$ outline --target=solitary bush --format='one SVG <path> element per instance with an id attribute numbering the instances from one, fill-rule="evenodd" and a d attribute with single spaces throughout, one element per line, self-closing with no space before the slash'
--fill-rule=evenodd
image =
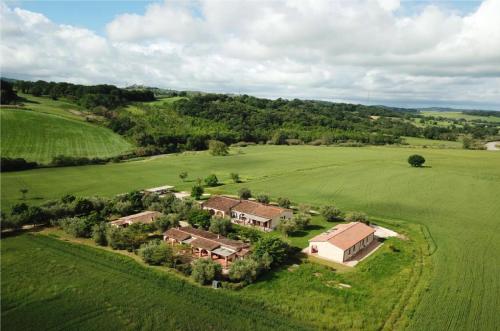
<path id="1" fill-rule="evenodd" d="M 412 155 L 408 158 L 408 163 L 413 167 L 421 167 L 425 162 L 425 158 L 420 155 L 416 154 Z"/>
<path id="2" fill-rule="evenodd" d="M 342 213 L 339 209 L 332 205 L 328 205 L 330 206 L 325 206 L 321 208 L 321 213 L 325 219 L 326 221 L 331 222 L 340 220 Z"/>
<path id="3" fill-rule="evenodd" d="M 204 181 L 207 186 L 212 187 L 216 186 L 220 183 L 218 183 L 218 179 L 216 175 L 214 174 L 212 174 L 207 177 L 206 177 Z"/>
<path id="4" fill-rule="evenodd" d="M 227 145 L 224 142 L 215 140 L 210 140 L 212 141 L 209 141 L 209 153 L 215 156 L 224 156 L 229 154 Z"/>
<path id="5" fill-rule="evenodd" d="M 191 275 L 194 280 L 200 284 L 204 285 L 209 283 L 213 280 L 220 276 L 222 269 L 221 265 L 211 260 L 205 259 L 196 259 L 192 264 L 192 273 Z"/>
<path id="6" fill-rule="evenodd" d="M 370 224 L 370 222 L 367 215 L 365 213 L 361 212 L 349 212 L 346 216 L 346 218 L 345 219 L 350 222 L 360 222 L 364 223 L 368 225 Z"/>
<path id="7" fill-rule="evenodd" d="M 184 180 L 188 177 L 188 173 L 186 171 L 182 171 L 179 175 L 179 177 L 182 181 L 186 181 Z"/>
<path id="8" fill-rule="evenodd" d="M 241 188 L 238 193 L 239 193 L 239 197 L 242 199 L 248 199 L 252 197 L 251 191 L 247 188 Z"/>
<path id="9" fill-rule="evenodd" d="M 256 199 L 257 199 L 257 201 L 261 203 L 268 204 L 270 201 L 270 199 L 268 195 L 264 194 L 259 194 L 261 195 L 258 195 Z"/>
<path id="10" fill-rule="evenodd" d="M 291 204 L 291 202 L 288 198 L 284 197 L 279 197 L 277 201 L 279 206 L 283 208 L 290 208 Z"/>
<path id="11" fill-rule="evenodd" d="M 202 186 L 200 185 L 196 185 L 192 187 L 191 193 L 191 197 L 192 197 L 198 200 L 200 199 L 204 192 L 204 190 Z"/>
<path id="12" fill-rule="evenodd" d="M 138 255 L 143 259 L 143 261 L 151 265 L 163 265 L 172 266 L 174 260 L 173 255 L 172 248 L 161 242 L 162 241 L 156 240 L 158 241 L 153 241 L 143 244 L 138 251 Z"/>
<path id="13" fill-rule="evenodd" d="M 230 176 L 234 183 L 239 183 L 240 181 L 240 177 L 238 173 L 231 173 Z"/>
<path id="14" fill-rule="evenodd" d="M 297 226 L 296 222 L 292 219 L 284 219 L 278 224 L 277 229 L 279 231 L 285 235 L 286 236 L 287 236 L 291 233 L 297 230 Z"/>
<path id="15" fill-rule="evenodd" d="M 293 220 L 295 223 L 296 228 L 297 230 L 301 230 L 306 229 L 309 224 L 311 220 L 311 216 L 309 214 L 303 213 L 296 213 L 298 214 L 294 215 Z"/>

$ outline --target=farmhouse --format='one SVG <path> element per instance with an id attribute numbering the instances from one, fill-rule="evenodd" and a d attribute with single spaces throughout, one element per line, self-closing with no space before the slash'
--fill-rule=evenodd
<path id="1" fill-rule="evenodd" d="M 190 227 L 180 227 L 178 228 L 172 228 L 164 232 L 163 239 L 173 244 L 177 244 L 182 243 L 191 246 L 192 252 L 195 255 L 200 258 L 209 258 L 218 262 L 224 267 L 227 267 L 229 263 L 239 258 L 243 258 L 249 251 L 249 245 L 240 241 L 232 240 L 216 234 L 203 230 Z"/>
<path id="2" fill-rule="evenodd" d="M 352 222 L 347 224 L 340 224 L 325 232 L 309 240 L 308 253 L 317 255 L 322 258 L 342 263 L 348 260 L 370 244 L 375 238 L 375 229 L 360 222 Z"/>
<path id="3" fill-rule="evenodd" d="M 143 212 L 123 217 L 109 223 L 113 226 L 120 227 L 126 227 L 132 224 L 137 223 L 149 224 L 153 222 L 160 216 L 163 215 L 159 212 L 155 211 L 145 211 Z"/>
<path id="4" fill-rule="evenodd" d="M 213 215 L 223 217 L 227 216 L 231 218 L 232 222 L 238 224 L 246 226 L 251 226 L 264 231 L 270 231 L 276 227 L 282 219 L 289 219 L 293 216 L 293 212 L 289 209 L 264 204 L 252 201 L 235 199 L 223 196 L 214 196 L 202 204 L 202 208 L 209 211 Z"/>

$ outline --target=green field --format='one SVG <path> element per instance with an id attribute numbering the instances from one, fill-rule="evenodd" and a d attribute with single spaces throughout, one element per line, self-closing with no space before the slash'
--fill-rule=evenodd
<path id="1" fill-rule="evenodd" d="M 189 189 L 197 178 L 213 173 L 228 184 L 211 191 L 235 193 L 240 187 L 247 186 L 255 193 L 269 193 L 272 197 L 287 196 L 295 202 L 308 203 L 314 206 L 334 202 L 340 209 L 363 211 L 374 217 L 424 225 L 432 255 L 433 275 L 408 327 L 414 330 L 493 330 L 500 324 L 498 312 L 499 303 L 500 273 L 500 242 L 496 237 L 500 222 L 500 205 L 497 200 L 500 190 L 500 153 L 451 149 L 419 149 L 376 147 L 351 148 L 299 146 L 295 147 L 271 146 L 255 146 L 233 150 L 229 157 L 213 157 L 204 152 L 176 155 L 119 164 L 53 169 L 41 169 L 16 173 L 2 173 L 2 209 L 20 201 L 19 188 L 29 188 L 28 202 L 35 203 L 67 194 L 110 196 L 135 189 L 170 184 L 182 189 Z M 305 284 L 288 278 L 284 275 L 276 277 L 284 283 L 260 282 L 246 289 L 250 298 L 265 298 L 266 308 L 273 307 L 278 293 L 291 293 L 289 298 L 278 309 L 304 319 L 294 302 L 309 293 L 294 288 Z M 408 154 L 420 153 L 427 159 L 426 168 L 417 169 L 409 167 L 406 161 Z M 229 172 L 238 172 L 245 182 L 233 185 L 229 180 Z M 358 300 L 370 305 L 365 310 L 373 309 L 378 302 L 361 300 L 367 293 L 360 293 Z M 190 182 L 183 183 L 178 177 L 179 171 L 188 171 Z M 352 311 L 360 308 L 346 299 L 346 306 L 338 305 L 341 312 L 350 306 Z M 334 310 L 321 305 L 312 307 L 327 314 L 334 314 Z M 350 325 L 344 320 L 341 328 L 357 329 L 360 325 Z M 364 325 L 369 322 L 372 315 L 368 314 L 367 319 L 352 319 Z M 315 280 L 313 272 L 304 270 L 304 276 Z M 377 273 L 376 263 L 365 273 Z M 318 312 L 317 318 L 323 326 L 327 322 Z M 382 315 L 388 311 L 381 304 Z M 305 311 L 313 308 L 301 307 Z"/>
<path id="2" fill-rule="evenodd" d="M 409 144 L 411 146 L 418 146 L 420 147 L 424 146 L 434 148 L 452 148 L 459 149 L 463 148 L 462 143 L 463 142 L 457 141 L 435 140 L 423 138 L 413 137 L 402 137 L 404 138 L 404 142 Z"/>
<path id="3" fill-rule="evenodd" d="M 421 114 L 427 116 L 440 117 L 454 119 L 464 119 L 468 121 L 475 120 L 479 120 L 489 122 L 495 122 L 500 123 L 500 117 L 490 116 L 482 116 L 466 114 L 461 112 L 445 111 L 447 112 L 433 111 L 421 111 Z"/>
<path id="4" fill-rule="evenodd" d="M 61 155 L 79 157 L 108 157 L 118 155 L 130 150 L 133 146 L 124 139 L 107 128 L 100 127 L 71 117 L 78 117 L 70 113 L 64 116 L 56 114 L 64 110 L 53 107 L 49 107 L 53 112 L 18 109 L 2 109 L 0 113 L 1 117 L 1 148 L 2 156 L 9 157 L 21 157 L 27 160 L 43 163 L 49 163 L 54 156 Z"/>

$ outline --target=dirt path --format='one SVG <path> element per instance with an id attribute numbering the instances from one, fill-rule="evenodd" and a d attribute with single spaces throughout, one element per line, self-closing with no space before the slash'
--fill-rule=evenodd
<path id="1" fill-rule="evenodd" d="M 500 147 L 500 141 L 492 141 L 494 142 L 489 142 L 485 144 L 487 150 L 492 151 L 499 151 L 500 149 L 496 146 L 499 145 Z"/>

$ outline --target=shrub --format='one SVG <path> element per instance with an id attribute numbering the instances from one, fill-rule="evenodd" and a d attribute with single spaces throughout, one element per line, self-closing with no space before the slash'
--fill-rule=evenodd
<path id="1" fill-rule="evenodd" d="M 230 173 L 230 176 L 234 183 L 238 183 L 240 182 L 240 178 L 238 173 Z"/>
<path id="2" fill-rule="evenodd" d="M 209 227 L 209 231 L 218 234 L 225 236 L 231 231 L 232 225 L 231 220 L 227 218 L 226 218 L 215 217 L 211 219 L 211 222 Z"/>
<path id="3" fill-rule="evenodd" d="M 350 222 L 360 222 L 364 223 L 368 225 L 370 224 L 370 222 L 367 215 L 365 213 L 361 212 L 349 212 L 346 216 L 346 218 L 345 219 Z"/>
<path id="4" fill-rule="evenodd" d="M 172 214 L 163 215 L 157 219 L 155 220 L 154 224 L 156 228 L 157 229 L 161 232 L 163 232 L 171 228 L 179 226 L 179 215 L 177 214 L 172 213 Z"/>
<path id="5" fill-rule="evenodd" d="M 295 223 L 296 228 L 297 230 L 301 230 L 306 229 L 309 224 L 311 220 L 311 216 L 309 214 L 303 213 L 296 213 L 298 214 L 294 215 L 293 220 Z"/>
<path id="6" fill-rule="evenodd" d="M 75 237 L 85 237 L 87 238 L 91 236 L 91 230 L 93 225 L 84 217 L 72 217 L 68 218 L 65 218 L 59 221 L 59 226 L 67 233 Z"/>
<path id="7" fill-rule="evenodd" d="M 251 191 L 247 188 L 241 188 L 238 192 L 240 198 L 243 199 L 248 199 L 252 197 Z"/>
<path id="8" fill-rule="evenodd" d="M 102 246 L 107 246 L 108 242 L 107 241 L 107 225 L 105 222 L 101 222 L 92 226 L 92 237 L 96 244 Z"/>
<path id="9" fill-rule="evenodd" d="M 290 208 L 291 204 L 291 202 L 288 198 L 284 197 L 279 197 L 277 201 L 279 206 L 283 208 Z"/>
<path id="10" fill-rule="evenodd" d="M 192 272 L 191 277 L 197 282 L 202 285 L 210 283 L 214 279 L 218 278 L 222 271 L 221 265 L 208 259 L 196 259 L 192 264 Z"/>
<path id="11" fill-rule="evenodd" d="M 140 247 L 147 239 L 147 234 L 144 227 L 140 224 L 133 224 L 126 228 L 110 227 L 107 232 L 107 239 L 109 244 L 113 249 L 124 250 L 132 251 Z"/>
<path id="12" fill-rule="evenodd" d="M 182 171 L 179 175 L 179 177 L 182 181 L 186 181 L 184 180 L 188 177 L 188 173 L 186 171 Z"/>
<path id="13" fill-rule="evenodd" d="M 138 251 L 138 255 L 142 258 L 145 263 L 152 265 L 163 265 L 172 266 L 174 259 L 173 255 L 172 248 L 158 240 L 143 244 Z"/>
<path id="14" fill-rule="evenodd" d="M 268 204 L 270 201 L 270 199 L 268 195 L 264 194 L 259 194 L 261 195 L 258 195 L 256 199 L 257 199 L 257 201 L 261 203 Z"/>
<path id="15" fill-rule="evenodd" d="M 425 158 L 420 155 L 416 154 L 412 155 L 408 158 L 408 163 L 413 167 L 421 167 L 425 162 Z"/>
<path id="16" fill-rule="evenodd" d="M 224 156 L 229 154 L 227 145 L 224 142 L 215 140 L 210 140 L 209 143 L 209 151 L 211 155 L 218 156 Z"/>
<path id="17" fill-rule="evenodd" d="M 204 181 L 207 186 L 212 187 L 216 186 L 220 183 L 218 183 L 218 179 L 216 175 L 214 174 L 212 174 L 207 177 L 206 177 Z"/>
<path id="18" fill-rule="evenodd" d="M 324 217 L 326 221 L 331 222 L 335 221 L 340 220 L 342 213 L 339 209 L 332 205 L 328 205 L 321 208 L 321 213 L 323 217 Z"/>
<path id="19" fill-rule="evenodd" d="M 253 257 L 257 260 L 261 260 L 266 254 L 272 258 L 272 266 L 280 265 L 286 258 L 288 253 L 289 247 L 287 243 L 280 239 L 275 237 L 263 237 L 258 240 L 254 246 L 253 251 Z"/>
<path id="20" fill-rule="evenodd" d="M 189 276 L 192 274 L 192 267 L 190 263 L 186 263 L 188 264 L 176 264 L 175 269 L 179 271 L 184 274 L 184 275 Z"/>
<path id="21" fill-rule="evenodd" d="M 204 192 L 204 190 L 202 186 L 200 185 L 196 185 L 192 187 L 191 193 L 191 197 L 192 197 L 198 200 L 200 199 Z"/>
<path id="22" fill-rule="evenodd" d="M 292 219 L 284 219 L 278 224 L 277 229 L 279 231 L 285 235 L 286 236 L 287 236 L 297 230 L 297 226 L 296 222 Z"/>
<path id="23" fill-rule="evenodd" d="M 197 209 L 193 209 L 189 212 L 188 216 L 188 220 L 187 218 L 189 224 L 195 227 L 201 228 L 207 230 L 210 225 L 211 218 L 211 214 L 206 210 Z"/>
<path id="24" fill-rule="evenodd" d="M 229 272 L 229 278 L 234 281 L 244 281 L 247 283 L 252 283 L 257 277 L 259 273 L 259 264 L 254 260 L 250 258 L 245 259 L 240 259 L 233 262 L 230 267 Z"/>

